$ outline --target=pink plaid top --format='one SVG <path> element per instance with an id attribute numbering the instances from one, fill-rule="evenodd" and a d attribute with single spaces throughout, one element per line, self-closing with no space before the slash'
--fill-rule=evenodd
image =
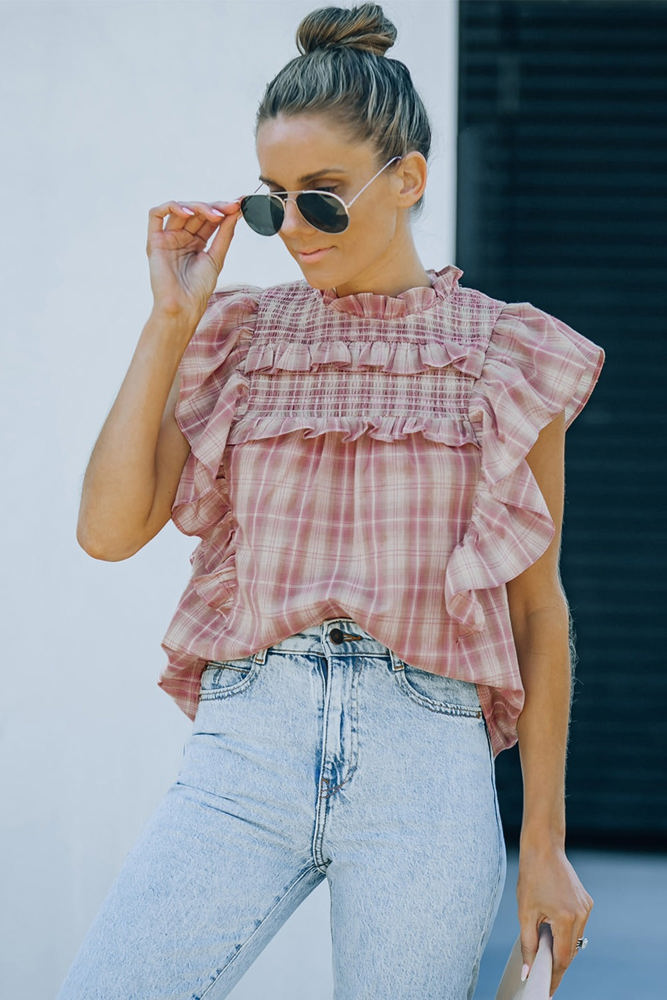
<path id="1" fill-rule="evenodd" d="M 527 302 L 508 304 L 458 284 L 463 271 L 450 266 L 429 274 L 433 287 L 416 287 L 394 297 L 367 292 L 340 297 L 299 281 L 269 288 L 239 287 L 214 292 L 180 365 L 181 391 L 175 418 L 191 445 L 173 505 L 172 518 L 182 532 L 202 537 L 191 558 L 192 574 L 162 643 L 169 660 L 157 683 L 194 719 L 205 662 L 246 657 L 327 618 L 350 617 L 411 666 L 476 683 L 495 755 L 517 741 L 516 722 L 525 701 L 504 586 L 543 554 L 555 532 L 552 518 L 525 458 L 540 430 L 563 409 L 568 427 L 589 398 L 604 362 L 604 350 L 565 324 Z"/>

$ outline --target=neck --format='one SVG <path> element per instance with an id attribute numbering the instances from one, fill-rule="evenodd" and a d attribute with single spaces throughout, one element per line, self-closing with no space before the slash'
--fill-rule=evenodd
<path id="1" fill-rule="evenodd" d="M 432 283 L 418 256 L 410 235 L 400 246 L 390 248 L 385 255 L 348 281 L 337 285 L 335 290 L 337 297 L 367 292 L 394 297 L 414 287 L 430 287 Z"/>

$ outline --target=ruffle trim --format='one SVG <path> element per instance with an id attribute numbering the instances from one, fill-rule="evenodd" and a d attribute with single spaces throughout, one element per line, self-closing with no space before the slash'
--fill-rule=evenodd
<path id="1" fill-rule="evenodd" d="M 412 434 L 421 433 L 426 439 L 455 447 L 470 444 L 477 445 L 477 438 L 469 419 L 453 417 L 422 417 L 357 415 L 338 417 L 328 416 L 320 418 L 300 415 L 285 418 L 277 416 L 256 417 L 251 415 L 247 417 L 241 416 L 231 429 L 228 440 L 230 444 L 238 444 L 252 440 L 259 440 L 302 431 L 303 437 L 309 439 L 331 432 L 343 432 L 342 442 L 354 441 L 364 435 L 383 441 L 403 440 Z"/>
<path id="2" fill-rule="evenodd" d="M 451 342 L 437 342 L 413 343 L 393 339 L 388 341 L 377 340 L 369 342 L 357 341 L 348 342 L 340 340 L 314 343 L 310 345 L 296 342 L 260 343 L 251 344 L 243 367 L 245 372 L 312 371 L 323 365 L 333 365 L 345 368 L 377 368 L 391 374 L 415 374 L 452 365 L 463 373 L 478 378 L 483 366 L 485 353 L 482 349 Z"/>
<path id="3" fill-rule="evenodd" d="M 214 410 L 201 433 L 189 437 L 191 448 L 182 473 L 172 508 L 172 519 L 183 534 L 202 534 L 213 528 L 227 513 L 230 502 L 227 482 L 222 465 L 222 459 L 226 446 L 230 428 L 239 404 L 248 396 L 248 380 L 237 370 L 229 379 L 220 393 Z M 179 421 L 182 431 L 188 436 L 185 427 Z"/>
<path id="4" fill-rule="evenodd" d="M 207 537 L 229 513 L 230 501 L 222 461 L 230 428 L 238 407 L 248 396 L 248 379 L 240 369 L 252 338 L 258 302 L 262 290 L 245 286 L 215 293 L 183 357 L 180 368 L 180 396 L 175 411 L 177 423 L 190 444 L 190 451 L 182 472 L 172 508 L 172 519 L 179 529 L 186 534 Z"/>
<path id="5" fill-rule="evenodd" d="M 396 296 L 392 296 L 369 292 L 363 292 L 342 296 L 337 296 L 334 288 L 319 291 L 324 306 L 359 317 L 368 316 L 375 320 L 390 320 L 425 311 L 431 308 L 453 291 L 464 271 L 454 265 L 449 265 L 438 271 L 431 269 L 427 270 L 432 286 L 420 286 L 411 288 Z"/>
<path id="6" fill-rule="evenodd" d="M 481 473 L 467 530 L 448 561 L 445 583 L 445 602 L 448 613 L 460 626 L 461 635 L 484 629 L 484 612 L 477 592 L 497 587 L 517 577 L 544 553 L 555 534 L 555 526 L 546 503 L 526 459 L 541 430 L 563 410 L 567 428 L 586 403 L 596 383 L 604 361 L 604 351 L 565 324 L 527 303 L 508 305 L 501 314 L 490 339 L 483 370 L 472 391 L 468 414 L 481 447 Z"/>
<path id="7" fill-rule="evenodd" d="M 230 510 L 227 510 L 218 523 L 212 536 L 206 539 L 207 543 L 201 542 L 191 557 L 192 569 L 192 587 L 204 602 L 219 612 L 223 612 L 231 608 L 237 588 L 235 538 L 237 523 Z M 204 560 L 210 559 L 210 551 L 223 554 L 217 558 L 214 571 L 210 571 Z"/>

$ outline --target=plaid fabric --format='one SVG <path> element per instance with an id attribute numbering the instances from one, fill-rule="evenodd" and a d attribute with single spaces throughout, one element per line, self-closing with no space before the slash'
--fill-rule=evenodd
<path id="1" fill-rule="evenodd" d="M 350 617 L 410 665 L 476 683 L 495 755 L 517 741 L 516 724 L 524 697 L 504 586 L 543 554 L 554 533 L 554 525 L 525 457 L 542 427 L 564 409 L 568 427 L 590 397 L 604 361 L 604 350 L 559 320 L 527 303 L 508 304 L 457 284 L 463 271 L 453 266 L 429 274 L 433 287 L 412 289 L 396 297 L 364 293 L 342 297 L 296 282 L 263 290 L 245 286 L 215 292 L 183 358 L 176 418 L 191 446 L 173 506 L 172 519 L 183 532 L 202 538 L 191 558 L 193 572 L 162 643 L 169 660 L 158 682 L 191 719 L 197 709 L 200 675 L 207 661 L 246 657 L 328 617 Z"/>

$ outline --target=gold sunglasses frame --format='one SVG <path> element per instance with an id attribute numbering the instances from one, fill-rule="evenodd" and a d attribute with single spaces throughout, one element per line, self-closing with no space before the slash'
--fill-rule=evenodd
<path id="1" fill-rule="evenodd" d="M 261 196 L 270 199 L 276 198 L 279 202 L 284 215 L 280 226 L 275 233 L 262 235 L 278 235 L 284 221 L 285 204 L 291 200 L 295 205 L 301 216 L 307 224 L 318 231 L 336 235 L 346 231 L 350 223 L 349 209 L 371 184 L 388 167 L 393 163 L 401 160 L 403 156 L 397 155 L 389 160 L 357 193 L 347 204 L 340 196 L 332 192 L 313 189 L 306 189 L 294 191 L 268 192 Z M 296 198 L 302 194 L 315 194 L 324 195 L 328 198 L 332 198 L 341 203 L 347 218 L 346 226 L 341 230 L 332 231 L 320 229 L 304 217 L 299 208 Z M 241 196 L 240 201 L 247 197 L 257 196 L 258 192 L 265 182 L 261 182 L 257 189 L 250 195 Z M 256 232 L 250 224 L 245 220 L 251 229 Z"/>

